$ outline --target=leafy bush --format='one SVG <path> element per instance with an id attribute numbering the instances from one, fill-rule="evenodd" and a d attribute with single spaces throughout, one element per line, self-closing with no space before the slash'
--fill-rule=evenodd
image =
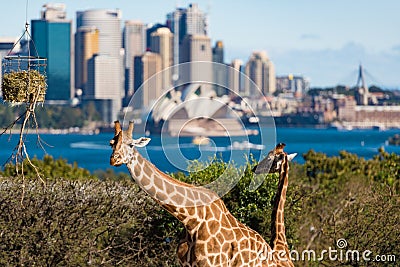
<path id="1" fill-rule="evenodd" d="M 140 265 L 157 266 L 169 266 L 169 262 L 174 261 L 172 245 L 153 232 L 160 208 L 131 182 L 70 181 L 62 179 L 50 183 L 45 187 L 38 181 L 28 181 L 25 185 L 25 193 L 21 204 L 22 188 L 20 181 L 11 179 L 1 179 L 0 184 L 0 266 L 84 266 L 88 265 L 101 266 L 136 266 Z"/>
<path id="2" fill-rule="evenodd" d="M 45 187 L 38 179 L 27 179 L 24 183 L 13 175 L 11 165 L 0 176 L 0 208 L 0 266 L 177 266 L 176 249 L 184 227 L 123 174 L 115 174 L 111 169 L 97 174 L 101 179 L 93 179 L 88 172 L 68 163 L 64 159 L 55 160 L 49 157 L 41 161 L 35 159 L 35 164 L 41 168 L 48 179 Z M 289 187 L 285 209 L 285 221 L 288 243 L 291 248 L 301 252 L 307 248 L 319 252 L 330 247 L 335 248 L 338 238 L 345 238 L 349 249 L 362 251 L 370 250 L 376 255 L 395 255 L 399 261 L 400 231 L 398 224 L 400 220 L 399 186 L 400 156 L 382 151 L 373 159 L 366 160 L 343 151 L 338 157 L 328 157 L 323 154 L 310 151 L 304 155 L 305 165 L 291 164 Z M 254 163 L 250 160 L 241 170 L 244 174 L 237 184 L 223 199 L 234 216 L 260 233 L 269 241 L 272 204 L 278 180 L 277 175 L 268 175 L 261 177 L 264 181 L 257 190 L 250 190 L 249 185 L 254 178 L 250 170 Z M 176 173 L 173 177 L 186 182 L 201 185 L 209 184 L 223 173 L 235 173 L 239 168 L 214 159 L 207 163 L 193 162 L 190 174 Z M 378 266 L 378 262 L 330 261 L 326 260 L 320 262 L 296 261 L 295 266 L 364 266 Z M 28 178 L 31 171 L 26 168 Z"/>

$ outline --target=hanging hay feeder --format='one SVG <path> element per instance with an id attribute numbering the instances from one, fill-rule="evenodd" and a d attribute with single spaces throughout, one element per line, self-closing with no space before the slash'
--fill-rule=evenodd
<path id="1" fill-rule="evenodd" d="M 46 80 L 46 67 L 47 59 L 38 57 L 26 56 L 5 56 L 2 62 L 2 92 L 3 100 L 12 104 L 33 103 L 44 102 L 47 87 Z"/>

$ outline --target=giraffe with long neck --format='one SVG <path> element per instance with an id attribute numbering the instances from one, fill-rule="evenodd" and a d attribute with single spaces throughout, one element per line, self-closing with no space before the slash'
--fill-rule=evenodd
<path id="1" fill-rule="evenodd" d="M 286 200 L 286 195 L 288 186 L 289 166 L 289 162 L 298 154 L 296 153 L 288 155 L 286 152 L 282 151 L 286 145 L 283 143 L 279 143 L 274 150 L 270 151 L 268 156 L 256 166 L 252 170 L 258 174 L 262 173 L 266 170 L 279 173 L 279 179 L 277 191 L 274 200 L 273 210 L 271 216 L 271 240 L 270 245 L 274 253 L 273 255 L 278 266 L 288 266 L 290 267 L 295 266 L 291 260 L 285 232 L 284 215 L 284 208 Z"/>
<path id="2" fill-rule="evenodd" d="M 132 177 L 137 184 L 163 207 L 183 224 L 186 230 L 186 238 L 180 242 L 177 252 L 180 264 L 185 267 L 199 266 L 215 266 L 226 267 L 241 266 L 268 267 L 277 266 L 276 259 L 272 256 L 273 252 L 268 244 L 260 234 L 241 223 L 228 211 L 224 203 L 217 194 L 210 190 L 202 187 L 198 187 L 178 181 L 162 172 L 139 154 L 135 147 L 143 147 L 149 142 L 149 138 L 132 139 L 133 124 L 131 121 L 127 131 L 122 131 L 120 123 L 115 121 L 115 136 L 110 142 L 113 152 L 110 158 L 110 165 L 117 166 L 126 164 Z"/>

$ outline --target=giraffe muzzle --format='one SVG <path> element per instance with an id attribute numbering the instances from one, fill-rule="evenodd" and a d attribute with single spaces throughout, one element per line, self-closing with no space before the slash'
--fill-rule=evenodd
<path id="1" fill-rule="evenodd" d="M 117 167 L 121 166 L 123 164 L 121 163 L 117 163 L 117 159 L 113 156 L 115 155 L 111 155 L 110 160 L 110 165 Z"/>

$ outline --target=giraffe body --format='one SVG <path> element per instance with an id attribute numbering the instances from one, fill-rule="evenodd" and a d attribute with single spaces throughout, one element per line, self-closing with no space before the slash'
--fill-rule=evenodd
<path id="1" fill-rule="evenodd" d="M 261 266 L 277 266 L 274 264 L 268 264 L 268 253 L 272 253 L 270 247 L 258 233 L 237 221 L 234 217 L 226 208 L 222 200 L 217 200 L 207 206 L 195 207 L 198 211 L 194 214 L 202 219 L 195 219 L 191 224 L 186 227 L 186 238 L 182 240 L 178 248 L 178 257 L 182 266 Z"/>
<path id="2" fill-rule="evenodd" d="M 210 190 L 202 187 L 198 187 L 178 181 L 162 172 L 139 154 L 135 147 L 143 147 L 151 140 L 147 138 L 132 139 L 133 123 L 130 123 L 127 131 L 122 131 L 119 122 L 115 122 L 115 136 L 110 142 L 113 152 L 110 158 L 110 165 L 117 166 L 126 164 L 132 177 L 136 183 L 165 209 L 184 224 L 186 231 L 186 238 L 180 242 L 177 252 L 180 264 L 185 267 L 209 267 L 213 266 L 230 267 L 248 266 L 253 267 L 267 267 L 278 266 L 273 251 L 260 234 L 241 223 L 229 212 L 224 203 L 217 194 Z"/>

